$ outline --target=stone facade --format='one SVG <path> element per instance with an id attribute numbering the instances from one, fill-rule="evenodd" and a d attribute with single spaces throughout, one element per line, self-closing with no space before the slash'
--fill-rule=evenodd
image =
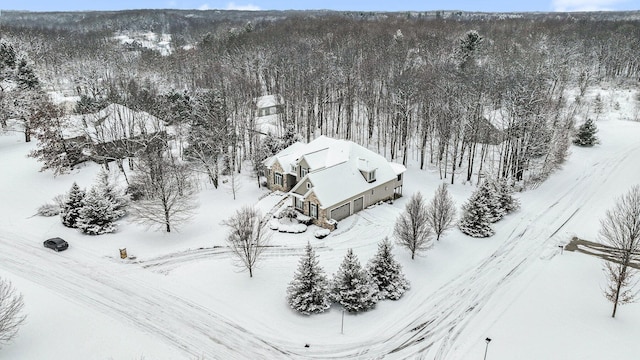
<path id="1" fill-rule="evenodd" d="M 274 191 L 278 191 L 287 192 L 292 189 L 295 184 L 295 177 L 289 175 L 283 170 L 281 165 L 276 161 L 273 165 L 269 171 L 267 175 L 267 186 L 270 190 Z M 282 175 L 282 185 L 276 184 L 275 179 L 275 174 L 278 173 Z"/>

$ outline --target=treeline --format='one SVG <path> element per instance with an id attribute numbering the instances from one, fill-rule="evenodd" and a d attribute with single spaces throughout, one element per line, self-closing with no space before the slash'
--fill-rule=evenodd
<path id="1" fill-rule="evenodd" d="M 360 15 L 321 14 L 300 12 L 275 19 L 259 14 L 252 20 L 212 22 L 207 33 L 202 26 L 176 27 L 172 54 L 166 57 L 148 48 L 127 49 L 113 40 L 109 27 L 89 31 L 67 30 L 45 31 L 27 24 L 3 27 L 3 37 L 28 54 L 39 77 L 52 88 L 83 96 L 86 102 L 107 100 L 153 114 L 171 124 L 182 124 L 191 129 L 198 127 L 211 132 L 223 122 L 224 131 L 215 131 L 232 145 L 217 152 L 229 152 L 232 160 L 253 158 L 258 148 L 254 132 L 255 98 L 267 94 L 281 94 L 285 101 L 282 126 L 288 134 L 298 134 L 307 141 L 321 134 L 352 140 L 405 164 L 415 158 L 422 168 L 433 165 L 445 179 L 479 182 L 482 175 L 528 181 L 543 180 L 566 156 L 577 114 L 592 106 L 583 99 L 587 86 L 599 81 L 637 79 L 640 74 L 639 50 L 640 24 L 636 21 L 611 21 L 604 19 L 556 19 L 551 16 L 535 21 L 528 19 L 461 20 L 441 17 Z M 207 101 L 218 104 L 210 122 L 201 116 Z M 149 31 L 170 32 L 174 29 L 150 26 Z M 577 96 L 567 97 L 568 89 L 578 89 Z M 129 19 L 136 13 L 126 12 L 121 15 Z"/>

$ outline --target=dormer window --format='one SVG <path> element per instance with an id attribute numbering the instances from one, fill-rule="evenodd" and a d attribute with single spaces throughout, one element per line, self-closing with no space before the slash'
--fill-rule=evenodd
<path id="1" fill-rule="evenodd" d="M 365 173 L 366 174 L 367 182 L 369 182 L 370 183 L 375 181 L 376 179 L 376 170 L 374 169 L 370 171 Z"/>
<path id="2" fill-rule="evenodd" d="M 306 168 L 301 168 L 301 177 L 305 177 L 307 175 L 308 171 L 308 169 Z"/>

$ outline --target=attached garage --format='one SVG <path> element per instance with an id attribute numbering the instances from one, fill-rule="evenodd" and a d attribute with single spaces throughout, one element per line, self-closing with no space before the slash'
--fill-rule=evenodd
<path id="1" fill-rule="evenodd" d="M 332 210 L 331 211 L 331 219 L 333 219 L 337 221 L 339 221 L 349 216 L 350 214 L 350 203 L 346 203 L 346 204 Z"/>
<path id="2" fill-rule="evenodd" d="M 362 210 L 363 208 L 363 203 L 364 197 L 360 197 L 360 198 L 354 200 L 354 213 L 356 213 Z"/>

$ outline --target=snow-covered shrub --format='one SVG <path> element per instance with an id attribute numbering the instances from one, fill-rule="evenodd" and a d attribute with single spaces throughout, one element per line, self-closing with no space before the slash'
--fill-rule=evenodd
<path id="1" fill-rule="evenodd" d="M 297 212 L 296 216 L 296 220 L 301 223 L 307 225 L 311 225 L 312 221 L 313 223 L 313 218 L 309 216 L 303 214 L 299 212 Z"/>
<path id="2" fill-rule="evenodd" d="M 323 228 L 318 230 L 317 229 L 314 233 L 314 236 L 319 239 L 323 239 L 324 238 L 330 234 L 330 230 L 328 229 Z"/>
<path id="3" fill-rule="evenodd" d="M 590 147 L 594 145 L 600 143 L 596 135 L 598 130 L 593 120 L 589 118 L 578 128 L 575 138 L 572 142 L 576 145 L 584 147 Z"/>
<path id="4" fill-rule="evenodd" d="M 37 209 L 37 215 L 41 216 L 50 217 L 54 216 L 59 215 L 61 210 L 59 204 L 54 204 L 48 203 L 41 206 Z"/>
<path id="5" fill-rule="evenodd" d="M 298 212 L 294 209 L 291 207 L 287 207 L 281 211 L 280 212 L 278 215 L 278 218 L 283 219 L 296 219 L 298 214 Z"/>
<path id="6" fill-rule="evenodd" d="M 370 260 L 367 267 L 368 271 L 377 287 L 378 291 L 378 300 L 386 299 L 397 300 L 410 288 L 409 283 L 406 279 L 402 271 L 401 265 L 396 261 L 392 253 L 392 245 L 388 238 L 386 238 L 378 244 L 378 251 L 374 257 Z"/>
<path id="7" fill-rule="evenodd" d="M 300 259 L 298 267 L 293 279 L 287 289 L 287 301 L 291 308 L 303 314 L 308 315 L 314 313 L 320 313 L 329 308 L 331 304 L 329 296 L 329 288 L 327 279 L 323 269 L 320 265 L 313 249 L 308 242 L 304 256 Z"/>
<path id="8" fill-rule="evenodd" d="M 351 249 L 349 249 L 345 257 L 333 279 L 332 286 L 331 296 L 333 300 L 341 304 L 346 311 L 351 312 L 359 312 L 368 310 L 374 307 L 377 301 L 377 287 L 366 270 L 362 268 L 361 264 Z"/>

